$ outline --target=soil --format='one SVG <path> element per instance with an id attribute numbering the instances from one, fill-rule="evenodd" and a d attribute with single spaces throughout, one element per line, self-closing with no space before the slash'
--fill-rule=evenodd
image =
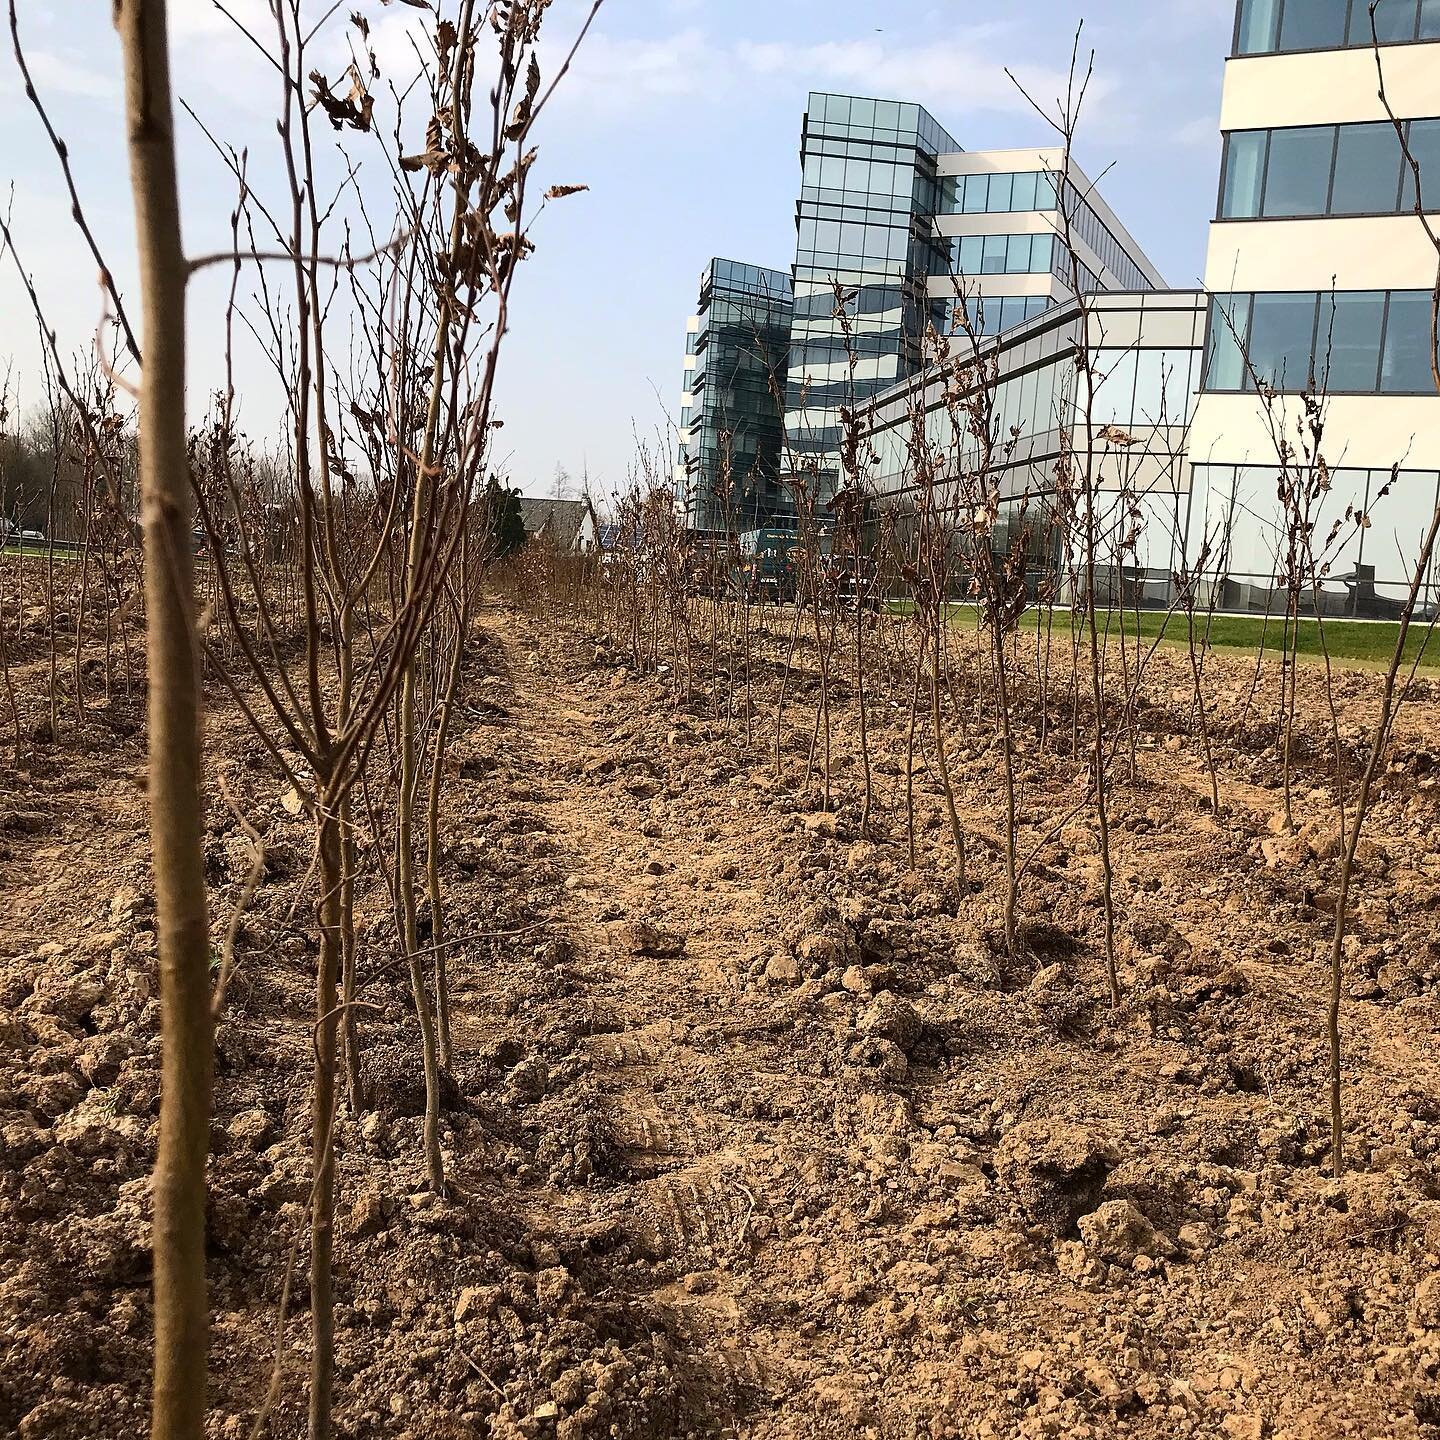
<path id="1" fill-rule="evenodd" d="M 673 676 L 639 674 L 599 629 L 491 607 L 477 631 L 446 805 L 456 1048 L 442 1135 L 452 1195 L 424 1190 L 417 1034 L 383 894 L 359 907 L 367 1111 L 340 1116 L 336 1433 L 349 1437 L 1040 1437 L 1426 1440 L 1440 1435 L 1440 1050 L 1439 705 L 1418 682 L 1367 828 L 1345 973 L 1345 1099 L 1352 1174 L 1330 1179 L 1324 1018 L 1337 863 L 1320 671 L 1301 674 L 1302 728 L 1313 755 L 1298 768 L 1295 832 L 1282 827 L 1273 731 L 1245 701 L 1253 664 L 1211 658 L 1222 814 L 1188 731 L 1188 660 L 1164 651 L 1154 659 L 1136 774 L 1117 787 L 1113 815 L 1124 1005 L 1112 1010 L 1103 969 L 1097 840 L 1085 808 L 1040 845 L 1025 881 L 1021 954 L 999 945 L 1002 810 L 990 731 L 953 742 L 973 893 L 959 895 L 935 767 L 922 755 L 916 778 L 919 866 L 910 869 L 903 820 L 905 707 L 882 699 L 872 717 L 877 833 L 862 839 L 854 687 L 836 680 L 833 808 L 800 783 L 810 742 L 814 647 L 796 660 L 784 780 L 772 764 L 773 683 L 760 691 L 752 746 L 722 689 L 678 697 Z M 0 1434 L 129 1437 L 146 1429 L 150 1318 L 147 1181 L 158 1100 L 158 1038 L 139 693 L 118 686 L 61 749 L 40 742 L 28 778 L 0 798 Z M 247 1437 L 280 1361 L 270 1435 L 302 1436 L 308 1333 L 304 1271 L 313 931 L 309 823 L 291 814 L 274 764 L 217 692 L 210 730 L 217 768 L 266 845 L 265 879 L 241 927 L 239 971 L 219 1030 L 209 1232 L 213 1319 L 210 1434 Z M 1032 844 L 1084 797 L 1083 768 L 1022 726 L 1021 822 Z M 242 889 L 252 853 L 231 813 L 215 802 L 207 841 L 217 937 Z M 1337 676 L 1341 743 L 1354 753 L 1379 693 L 1374 675 Z M 298 1266 L 284 1326 L 276 1322 L 290 1264 Z"/>

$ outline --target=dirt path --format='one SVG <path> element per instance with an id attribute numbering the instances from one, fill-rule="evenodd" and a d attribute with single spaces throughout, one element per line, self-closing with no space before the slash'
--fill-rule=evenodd
<path id="1" fill-rule="evenodd" d="M 786 1399 L 806 1376 L 789 1355 L 794 1338 L 768 1333 L 761 1317 L 789 1299 L 789 1287 L 759 1284 L 750 1262 L 756 1238 L 773 1234 L 777 1121 L 791 1149 L 822 1153 L 824 1137 L 784 1119 L 818 1107 L 817 1078 L 793 1068 L 794 1005 L 743 991 L 743 964 L 761 936 L 786 928 L 767 876 L 719 858 L 735 854 L 734 837 L 748 834 L 752 853 L 765 853 L 777 842 L 776 824 L 753 804 L 756 788 L 742 771 L 715 781 L 688 772 L 707 763 L 703 737 L 677 730 L 618 741 L 606 690 L 557 684 L 535 665 L 508 622 L 490 627 L 510 658 L 517 714 L 544 717 L 519 743 L 535 779 L 538 815 L 555 843 L 568 890 L 561 917 L 582 982 L 588 1033 L 581 1044 L 592 1068 L 597 1120 L 607 1140 L 613 1190 L 547 1193 L 528 1202 L 532 1226 L 592 1232 L 616 1224 L 641 1273 L 626 1280 L 701 1357 L 708 1400 L 732 1407 Z M 716 782 L 730 794 L 710 804 Z"/>

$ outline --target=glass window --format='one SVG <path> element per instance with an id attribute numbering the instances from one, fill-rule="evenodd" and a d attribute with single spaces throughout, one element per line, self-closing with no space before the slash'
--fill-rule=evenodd
<path id="1" fill-rule="evenodd" d="M 1263 54 L 1275 50 L 1279 18 L 1280 0 L 1243 0 L 1240 7 L 1237 34 L 1237 53 L 1241 55 Z"/>
<path id="2" fill-rule="evenodd" d="M 1440 38 L 1440 0 L 1421 0 L 1420 6 L 1418 39 L 1425 40 Z"/>
<path id="3" fill-rule="evenodd" d="M 994 213 L 1006 213 L 1011 211 L 1014 175 L 1009 174 L 999 174 L 990 176 L 987 209 Z"/>
<path id="4" fill-rule="evenodd" d="M 1221 210 L 1221 218 L 1254 218 L 1259 216 L 1268 135 L 1266 131 L 1235 132 L 1226 138 Z"/>
<path id="5" fill-rule="evenodd" d="M 1381 43 L 1393 43 L 1409 41 L 1415 38 L 1417 18 L 1417 0 L 1378 0 L 1374 16 L 1375 33 Z M 1372 37 L 1369 6 L 1364 0 L 1356 0 L 1351 20 L 1352 43 L 1363 45 L 1371 43 Z"/>
<path id="6" fill-rule="evenodd" d="M 1316 319 L 1317 299 L 1315 292 L 1256 294 L 1253 299 L 1249 346 L 1250 361 L 1257 375 L 1278 390 L 1300 391 L 1309 385 Z"/>
<path id="7" fill-rule="evenodd" d="M 1058 204 L 1055 181 L 1053 176 L 1047 173 L 1036 172 L 1036 181 L 1035 210 L 1052 211 L 1057 209 Z"/>
<path id="8" fill-rule="evenodd" d="M 1323 215 L 1326 210 L 1336 126 L 1324 126 L 1277 130 L 1271 133 L 1263 212 L 1267 216 L 1293 217 Z"/>
<path id="9" fill-rule="evenodd" d="M 963 201 L 963 213 L 984 213 L 986 209 L 989 176 L 973 175 L 965 178 Z"/>
<path id="10" fill-rule="evenodd" d="M 1053 235 L 1037 235 L 1032 237 L 1031 262 L 1030 268 L 1031 273 L 1042 274 L 1048 272 L 1051 267 L 1054 241 Z"/>
<path id="11" fill-rule="evenodd" d="M 1387 123 L 1344 125 L 1339 127 L 1333 191 L 1329 212 L 1338 215 L 1365 215 L 1394 213 L 1400 186 L 1401 146 L 1393 126 Z"/>
<path id="12" fill-rule="evenodd" d="M 1347 9 L 1347 0 L 1291 0 L 1284 7 L 1278 48 L 1283 51 L 1317 50 L 1340 47 L 1345 44 Z"/>
<path id="13" fill-rule="evenodd" d="M 849 123 L 853 126 L 872 127 L 875 123 L 875 100 L 860 98 L 852 98 L 850 108 Z"/>
<path id="14" fill-rule="evenodd" d="M 1434 379 L 1431 365 L 1432 299 L 1426 291 L 1394 292 L 1390 295 L 1381 368 L 1381 390 L 1388 393 L 1425 393 L 1434 391 Z"/>
<path id="15" fill-rule="evenodd" d="M 1035 172 L 1014 174 L 1013 179 L 1011 203 L 1015 211 L 1028 211 L 1036 208 L 1036 182 L 1038 177 Z"/>
<path id="16" fill-rule="evenodd" d="M 1007 251 L 1007 236 L 985 236 L 983 243 L 981 272 L 985 274 L 999 274 L 1005 271 Z"/>
<path id="17" fill-rule="evenodd" d="M 1440 210 L 1440 120 L 1417 120 L 1410 124 L 1408 140 L 1411 155 L 1420 167 L 1421 181 L 1421 197 L 1428 211 Z M 1401 209 L 1406 212 L 1413 211 L 1415 204 L 1415 188 L 1413 172 L 1408 162 L 1403 165 Z"/>
<path id="18" fill-rule="evenodd" d="M 1376 389 L 1386 299 L 1384 292 L 1348 292 L 1321 295 L 1316 344 L 1317 384 L 1331 392 L 1372 392 Z"/>
<path id="19" fill-rule="evenodd" d="M 1238 391 L 1248 387 L 1244 350 L 1249 321 L 1250 296 L 1246 295 L 1217 295 L 1212 299 L 1205 387 L 1213 391 Z"/>

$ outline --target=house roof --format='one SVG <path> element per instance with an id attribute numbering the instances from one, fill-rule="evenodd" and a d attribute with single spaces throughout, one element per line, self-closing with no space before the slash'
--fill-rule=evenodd
<path id="1" fill-rule="evenodd" d="M 527 535 L 533 538 L 543 536 L 562 550 L 574 549 L 587 513 L 594 519 L 590 501 L 584 498 L 572 500 L 520 496 L 520 505 Z"/>

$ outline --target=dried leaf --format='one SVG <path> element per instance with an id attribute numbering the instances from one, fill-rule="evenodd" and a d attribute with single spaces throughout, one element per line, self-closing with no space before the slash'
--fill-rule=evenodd
<path id="1" fill-rule="evenodd" d="M 324 109 L 334 128 L 338 131 L 348 127 L 365 132 L 371 129 L 373 106 L 373 100 L 357 67 L 352 63 L 347 70 L 352 85 L 344 98 L 336 96 L 324 76 L 318 70 L 310 72 L 309 78 L 315 89 L 315 100 Z"/>
<path id="2" fill-rule="evenodd" d="M 458 39 L 455 25 L 448 18 L 441 21 L 437 28 L 436 47 L 441 69 L 448 71 L 450 58 Z"/>
<path id="3" fill-rule="evenodd" d="M 545 200 L 551 200 L 563 198 L 571 195 L 588 191 L 590 187 L 585 184 L 561 184 L 551 186 L 545 193 Z"/>

